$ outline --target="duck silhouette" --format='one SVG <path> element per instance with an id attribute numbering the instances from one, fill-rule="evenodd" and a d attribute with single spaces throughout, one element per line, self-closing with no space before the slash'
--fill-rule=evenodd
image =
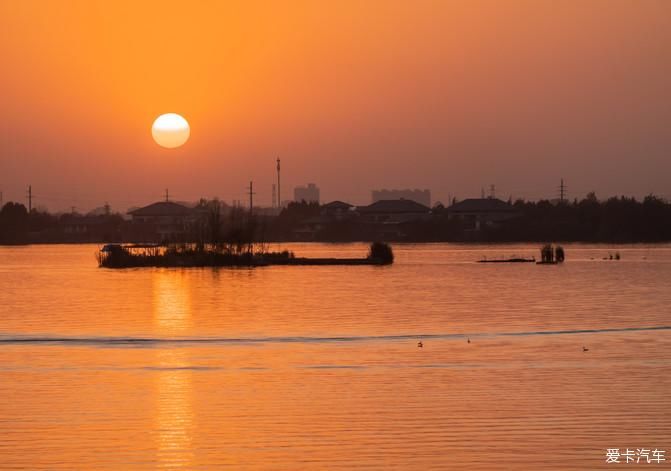
<path id="1" fill-rule="evenodd" d="M 582 348 L 583 353 L 584 352 L 588 352 L 590 350 L 584 346 Z"/>
<path id="2" fill-rule="evenodd" d="M 418 348 L 423 348 L 423 344 L 420 340 L 417 345 Z"/>
<path id="3" fill-rule="evenodd" d="M 471 342 L 469 337 L 467 340 L 467 344 L 468 342 L 470 345 Z"/>

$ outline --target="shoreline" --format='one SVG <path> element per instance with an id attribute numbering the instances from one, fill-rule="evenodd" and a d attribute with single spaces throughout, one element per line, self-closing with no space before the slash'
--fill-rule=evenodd
<path id="1" fill-rule="evenodd" d="M 429 245 L 448 244 L 466 246 L 499 245 L 524 245 L 543 244 L 553 242 L 561 244 L 600 245 L 620 245 L 624 246 L 629 245 L 635 246 L 646 245 L 661 245 L 666 244 L 671 245 L 671 240 L 667 240 L 651 241 L 647 240 L 635 241 L 597 241 L 575 240 L 565 240 L 558 239 L 554 240 L 528 240 L 506 241 L 449 241 L 445 240 L 427 241 L 385 241 L 385 243 L 391 243 L 402 246 L 407 245 Z M 71 241 L 45 242 L 41 241 L 21 243 L 0 243 L 0 247 L 56 246 L 83 245 L 89 245 L 100 246 L 108 244 L 158 244 L 154 242 L 138 241 L 117 241 L 102 240 L 98 241 Z M 369 244 L 373 242 L 369 240 L 335 241 L 315 241 L 280 240 L 276 241 L 265 241 L 264 244 L 309 244 L 340 245 Z M 166 245 L 178 245 L 183 244 L 180 242 L 171 242 Z"/>

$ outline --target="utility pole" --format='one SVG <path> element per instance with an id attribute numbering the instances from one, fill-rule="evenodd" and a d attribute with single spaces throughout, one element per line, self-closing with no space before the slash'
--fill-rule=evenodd
<path id="1" fill-rule="evenodd" d="M 168 202 L 169 200 L 169 192 L 167 188 L 165 190 L 165 201 Z"/>
<path id="2" fill-rule="evenodd" d="M 279 208 L 283 207 L 282 206 L 281 194 L 280 179 L 280 160 L 278 156 L 276 163 L 277 161 L 277 203 Z"/>
<path id="3" fill-rule="evenodd" d="M 276 185 L 274 182 L 272 185 L 272 208 L 276 208 L 277 206 L 277 204 L 276 199 L 277 201 Z M 0 195 L 1 197 L 1 192 Z"/>
<path id="4" fill-rule="evenodd" d="M 253 241 L 254 232 L 253 213 L 253 195 L 255 194 L 253 191 L 253 183 L 251 180 L 249 183 L 249 191 L 248 189 L 249 197 L 249 211 L 248 226 L 249 230 L 248 255 L 252 256 L 254 244 Z"/>
<path id="5" fill-rule="evenodd" d="M 566 193 L 566 186 L 565 186 L 563 178 L 561 178 L 560 183 L 560 202 L 564 203 L 563 202 L 565 201 Z"/>
<path id="6" fill-rule="evenodd" d="M 496 185 L 492 184 L 490 186 L 490 192 L 489 197 L 490 199 L 494 199 L 495 197 L 495 186 Z"/>
<path id="7" fill-rule="evenodd" d="M 28 187 L 28 213 L 31 213 L 32 209 L 32 187 L 30 184 Z"/>
<path id="8" fill-rule="evenodd" d="M 252 214 L 253 206 L 253 195 L 255 194 L 253 191 L 253 183 L 251 180 L 249 183 L 249 189 L 248 191 L 249 195 L 250 215 Z"/>

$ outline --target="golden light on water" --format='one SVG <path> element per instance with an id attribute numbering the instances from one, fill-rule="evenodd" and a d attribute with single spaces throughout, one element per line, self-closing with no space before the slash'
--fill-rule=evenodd
<path id="1" fill-rule="evenodd" d="M 159 116 L 154 122 L 152 126 L 152 135 L 156 143 L 165 148 L 174 148 L 179 147 L 186 143 L 190 135 L 190 126 L 185 118 L 175 113 L 167 113 Z"/>
<path id="2" fill-rule="evenodd" d="M 156 436 L 156 457 L 159 468 L 189 469 L 193 467 L 192 435 L 194 427 L 194 414 L 192 404 L 192 372 L 188 369 L 191 359 L 187 350 L 178 348 L 156 350 L 155 395 L 156 407 L 154 417 Z M 191 329 L 191 303 L 188 280 L 180 273 L 165 271 L 158 271 L 153 274 L 153 299 L 154 327 L 160 336 L 169 337 L 179 337 Z"/>
<path id="3" fill-rule="evenodd" d="M 191 301 L 188 283 L 188 279 L 181 274 L 167 271 L 157 271 L 153 277 L 153 303 L 154 325 L 157 332 L 168 337 L 173 336 L 178 336 L 188 332 L 191 326 Z"/>
<path id="4" fill-rule="evenodd" d="M 194 417 L 192 391 L 192 371 L 185 367 L 191 361 L 188 351 L 176 349 L 158 351 L 156 357 L 158 368 L 154 377 L 156 386 L 154 398 L 156 402 L 154 421 L 157 466 L 160 468 L 193 469 L 193 443 Z"/>

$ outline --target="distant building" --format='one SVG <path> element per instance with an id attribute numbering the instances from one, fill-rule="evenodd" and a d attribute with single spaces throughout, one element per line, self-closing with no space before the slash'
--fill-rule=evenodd
<path id="1" fill-rule="evenodd" d="M 121 226 L 124 220 L 118 215 L 88 215 L 84 216 L 76 214 L 65 214 L 59 217 L 59 225 L 60 233 L 51 235 L 53 239 L 65 242 L 82 242 L 105 241 L 121 241 Z"/>
<path id="2" fill-rule="evenodd" d="M 321 216 L 332 219 L 339 220 L 345 219 L 355 214 L 353 210 L 354 206 L 345 202 L 339 201 L 336 200 L 321 206 L 321 210 L 320 212 Z"/>
<path id="3" fill-rule="evenodd" d="M 401 240 L 407 236 L 408 227 L 409 223 L 429 219 L 432 212 L 429 207 L 412 200 L 402 199 L 395 200 L 381 200 L 367 206 L 357 207 L 357 211 L 360 215 L 361 221 L 366 227 L 367 236 L 379 240 Z"/>
<path id="4" fill-rule="evenodd" d="M 430 190 L 426 189 L 424 190 L 416 189 L 412 190 L 408 189 L 400 190 L 393 189 L 391 190 L 384 189 L 380 190 L 372 190 L 372 202 L 374 203 L 383 200 L 399 200 L 401 199 L 413 201 L 428 207 L 431 207 L 431 195 Z"/>
<path id="5" fill-rule="evenodd" d="M 305 241 L 315 240 L 315 237 L 318 232 L 332 224 L 346 221 L 350 221 L 358 216 L 353 205 L 340 201 L 333 201 L 321 206 L 319 216 L 313 217 L 303 220 L 299 226 L 293 230 L 294 237 L 298 240 Z"/>
<path id="6" fill-rule="evenodd" d="M 317 233 L 329 222 L 328 219 L 321 216 L 314 217 L 303 220 L 292 232 L 295 239 L 301 241 L 310 241 L 314 240 Z"/>
<path id="7" fill-rule="evenodd" d="M 447 208 L 448 219 L 458 218 L 462 220 L 467 230 L 479 230 L 486 226 L 492 226 L 521 215 L 521 213 L 508 203 L 496 198 L 469 198 L 455 203 Z"/>
<path id="8" fill-rule="evenodd" d="M 148 240 L 162 241 L 173 240 L 180 240 L 184 239 L 188 232 L 190 226 L 198 217 L 196 210 L 178 203 L 167 201 L 154 203 L 144 207 L 129 211 L 132 221 L 133 226 L 142 229 L 141 234 Z"/>
<path id="9" fill-rule="evenodd" d="M 320 199 L 320 191 L 318 187 L 313 183 L 308 183 L 307 186 L 299 186 L 294 189 L 294 201 L 299 202 L 303 201 L 308 202 L 315 202 L 319 203 Z"/>
<path id="10" fill-rule="evenodd" d="M 362 218 L 363 222 L 374 223 L 403 223 L 427 217 L 430 213 L 430 208 L 413 200 L 403 199 L 395 200 L 381 200 L 367 206 L 357 207 L 357 210 Z"/>

